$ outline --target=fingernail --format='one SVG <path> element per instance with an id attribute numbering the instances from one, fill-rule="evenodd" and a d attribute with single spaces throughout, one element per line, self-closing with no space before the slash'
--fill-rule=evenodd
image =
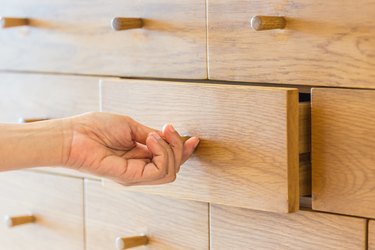
<path id="1" fill-rule="evenodd" d="M 171 132 L 176 132 L 176 131 L 172 124 L 168 124 L 170 125 L 169 128 Z"/>
<path id="2" fill-rule="evenodd" d="M 200 140 L 198 139 L 194 146 L 194 148 L 197 148 L 200 142 Z"/>

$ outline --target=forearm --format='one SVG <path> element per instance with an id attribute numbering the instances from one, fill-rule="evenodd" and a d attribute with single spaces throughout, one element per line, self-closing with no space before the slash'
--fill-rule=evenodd
<path id="1" fill-rule="evenodd" d="M 62 165 L 65 160 L 64 158 L 68 153 L 64 144 L 64 133 L 66 133 L 64 124 L 64 120 L 49 120 L 51 121 L 46 121 L 27 124 L 4 124 L 0 125 L 0 171 L 20 169 L 25 168 L 39 166 L 51 166 Z"/>

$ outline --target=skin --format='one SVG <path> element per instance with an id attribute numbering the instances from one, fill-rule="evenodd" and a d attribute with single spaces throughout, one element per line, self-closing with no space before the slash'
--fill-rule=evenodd
<path id="1" fill-rule="evenodd" d="M 193 137 L 183 143 L 178 133 L 171 124 L 166 124 L 161 131 L 143 125 L 127 116 L 109 113 L 94 112 L 67 118 L 24 124 L 0 124 L 0 141 L 4 142 L 0 148 L 0 171 L 22 169 L 40 166 L 62 166 L 108 178 L 124 185 L 153 185 L 173 182 L 182 165 L 192 154 L 199 142 L 199 138 Z"/>

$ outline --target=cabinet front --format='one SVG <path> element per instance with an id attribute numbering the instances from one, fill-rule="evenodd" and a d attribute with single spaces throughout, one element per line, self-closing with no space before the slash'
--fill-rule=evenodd
<path id="1" fill-rule="evenodd" d="M 375 1 L 371 0 L 357 1 L 352 0 L 340 1 L 310 0 L 298 1 L 264 0 L 208 0 L 208 29 L 209 79 L 226 80 L 318 86 L 339 86 L 365 88 L 375 88 L 374 78 L 375 48 L 374 44 L 375 40 Z"/>
<path id="2" fill-rule="evenodd" d="M 83 196 L 83 181 L 79 179 L 28 172 L 14 171 L 16 172 L 0 173 L 0 214 L 2 221 L 0 225 L 0 248 L 4 249 L 19 250 L 23 249 L 34 250 L 47 250 L 51 249 L 58 250 L 84 250 Z"/>
<path id="3" fill-rule="evenodd" d="M 101 0 L 86 1 L 62 0 L 36 0 L 32 1 L 22 0 L 0 0 L 1 6 L 0 14 L 3 18 L 1 23 L 4 28 L 0 30 L 0 39 L 1 69 L 62 73 L 75 73 L 95 75 L 126 76 L 201 79 L 207 78 L 206 55 L 206 23 L 205 0 L 183 0 L 175 1 L 161 0 L 155 1 L 151 0 L 131 1 L 113 0 L 109 2 Z"/>
<path id="4" fill-rule="evenodd" d="M 270 88 L 196 83 L 137 80 L 102 81 L 102 110 L 125 114 L 144 124 L 159 129 L 166 123 L 172 123 L 182 135 L 197 136 L 202 140 L 192 158 L 183 166 L 174 183 L 160 186 L 129 188 L 136 190 L 182 198 L 284 213 L 298 210 L 298 201 L 299 169 L 298 164 L 299 148 L 298 109 L 298 93 L 297 89 L 279 88 Z"/>
<path id="5" fill-rule="evenodd" d="M 290 214 L 278 214 L 216 205 L 212 205 L 210 210 L 211 212 L 210 222 L 211 234 L 211 249 L 215 250 L 238 249 L 259 250 L 263 249 L 298 250 L 302 249 L 311 250 L 329 249 L 330 250 L 342 249 L 349 250 L 363 250 L 366 246 L 366 221 L 365 219 L 308 211 L 301 211 Z"/>
<path id="6" fill-rule="evenodd" d="M 199 202 L 175 200 L 153 195 L 140 194 L 124 190 L 114 192 L 103 187 L 100 182 L 86 180 L 85 187 L 86 192 L 85 203 L 87 249 L 93 250 L 114 249 L 120 250 L 135 247 L 141 247 L 135 249 L 181 250 L 186 249 L 209 250 L 208 204 Z"/>
<path id="7" fill-rule="evenodd" d="M 330 212 L 366 217 L 375 218 L 375 127 L 375 91 L 369 90 L 339 89 L 313 89 L 312 94 L 312 177 L 313 209 Z"/>

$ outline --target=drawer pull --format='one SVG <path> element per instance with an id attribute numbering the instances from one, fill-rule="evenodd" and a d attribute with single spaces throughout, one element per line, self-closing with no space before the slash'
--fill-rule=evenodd
<path id="1" fill-rule="evenodd" d="M 181 136 L 181 140 L 184 144 L 189 138 L 190 140 L 191 136 Z"/>
<path id="2" fill-rule="evenodd" d="M 8 28 L 21 26 L 25 26 L 29 24 L 29 19 L 25 18 L 15 18 L 5 17 L 1 17 L 0 21 L 1 27 L 2 28 Z"/>
<path id="3" fill-rule="evenodd" d="M 6 226 L 11 227 L 12 227 L 25 224 L 34 223 L 36 220 L 35 216 L 31 215 L 28 215 L 24 216 L 5 216 L 4 218 L 4 222 Z"/>
<path id="4" fill-rule="evenodd" d="M 47 118 L 22 118 L 22 117 L 18 119 L 18 123 L 29 123 L 43 121 L 50 120 Z"/>
<path id="5" fill-rule="evenodd" d="M 111 23 L 112 29 L 116 30 L 117 31 L 132 29 L 141 28 L 143 27 L 143 20 L 140 18 L 128 18 L 117 17 L 113 18 Z"/>
<path id="6" fill-rule="evenodd" d="M 116 246 L 118 250 L 128 249 L 131 248 L 146 245 L 148 244 L 148 240 L 147 236 L 135 236 L 133 237 L 125 237 L 127 238 L 120 237 L 116 238 Z"/>
<path id="7" fill-rule="evenodd" d="M 286 26 L 286 20 L 284 17 L 280 16 L 255 16 L 251 18 L 250 22 L 252 29 L 256 30 L 257 31 L 265 30 L 280 29 L 284 29 Z"/>

